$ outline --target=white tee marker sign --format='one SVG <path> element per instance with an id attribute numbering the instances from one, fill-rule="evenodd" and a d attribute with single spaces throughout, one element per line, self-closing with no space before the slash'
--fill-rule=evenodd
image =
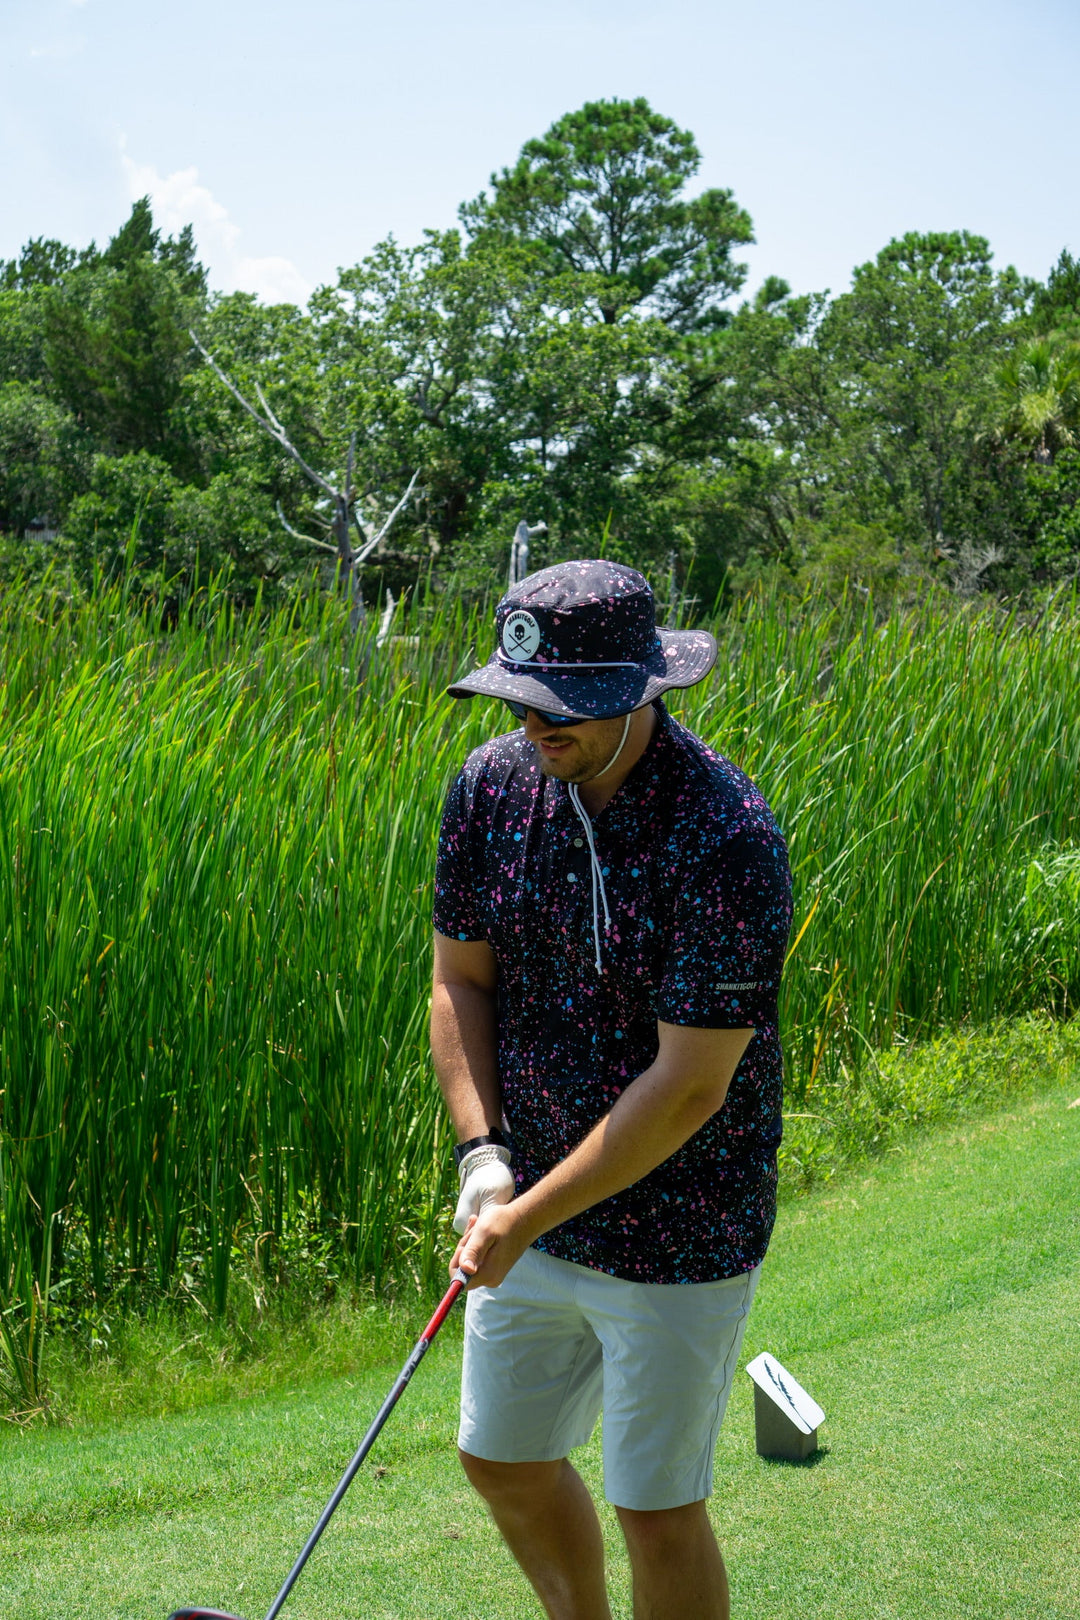
<path id="1" fill-rule="evenodd" d="M 817 1430 L 825 1416 L 823 1409 L 776 1359 L 763 1352 L 747 1365 L 746 1371 L 755 1384 L 755 1424 L 757 1453 L 762 1456 L 802 1461 L 818 1448 Z"/>

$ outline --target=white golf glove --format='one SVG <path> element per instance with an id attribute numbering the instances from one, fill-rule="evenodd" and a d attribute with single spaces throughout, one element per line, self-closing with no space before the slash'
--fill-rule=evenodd
<path id="1" fill-rule="evenodd" d="M 475 1148 L 465 1155 L 459 1166 L 460 1194 L 453 1221 L 453 1229 L 460 1234 L 464 1233 L 470 1216 L 479 1213 L 490 1203 L 504 1204 L 512 1200 L 515 1192 L 515 1182 L 510 1166 L 510 1152 L 507 1147 L 494 1144 L 486 1144 Z"/>

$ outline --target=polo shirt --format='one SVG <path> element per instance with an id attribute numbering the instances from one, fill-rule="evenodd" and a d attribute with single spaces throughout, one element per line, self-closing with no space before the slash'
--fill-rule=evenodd
<path id="1" fill-rule="evenodd" d="M 541 1236 L 535 1246 L 553 1256 L 641 1283 L 697 1283 L 739 1275 L 761 1262 L 775 1218 L 777 1148 L 781 1139 L 782 1063 L 776 1001 L 791 919 L 791 882 L 785 842 L 762 795 L 745 774 L 678 723 L 657 703 L 659 723 L 643 756 L 591 825 L 611 912 L 611 931 L 601 934 L 601 973 L 595 966 L 590 854 L 565 783 L 543 774 L 536 753 L 519 728 L 473 751 L 446 797 L 436 866 L 434 926 L 445 937 L 489 943 L 497 964 L 497 1064 L 518 1192 L 529 1189 L 573 1148 L 658 1055 L 657 1021 L 694 1027 L 755 1029 L 722 1106 L 678 1151 L 637 1182 Z"/>

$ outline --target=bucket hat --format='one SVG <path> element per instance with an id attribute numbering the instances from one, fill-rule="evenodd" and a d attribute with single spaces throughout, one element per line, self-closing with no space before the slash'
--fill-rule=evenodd
<path id="1" fill-rule="evenodd" d="M 646 579 L 636 570 L 601 559 L 568 561 L 533 573 L 510 590 L 496 608 L 497 647 L 486 664 L 446 689 L 456 699 L 483 694 L 581 720 L 610 718 L 644 706 L 669 688 L 693 686 L 709 672 L 718 656 L 715 638 L 705 630 L 657 630 L 653 592 Z"/>

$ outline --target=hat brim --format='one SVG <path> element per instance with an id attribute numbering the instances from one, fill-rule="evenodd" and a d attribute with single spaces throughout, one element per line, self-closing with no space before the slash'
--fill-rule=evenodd
<path id="1" fill-rule="evenodd" d="M 657 631 L 660 649 L 642 664 L 627 668 L 595 669 L 583 674 L 572 667 L 542 667 L 532 663 L 515 668 L 494 653 L 486 665 L 446 688 L 449 695 L 456 698 L 490 696 L 580 720 L 610 718 L 647 705 L 669 688 L 688 688 L 703 679 L 717 660 L 717 643 L 709 631 Z"/>

